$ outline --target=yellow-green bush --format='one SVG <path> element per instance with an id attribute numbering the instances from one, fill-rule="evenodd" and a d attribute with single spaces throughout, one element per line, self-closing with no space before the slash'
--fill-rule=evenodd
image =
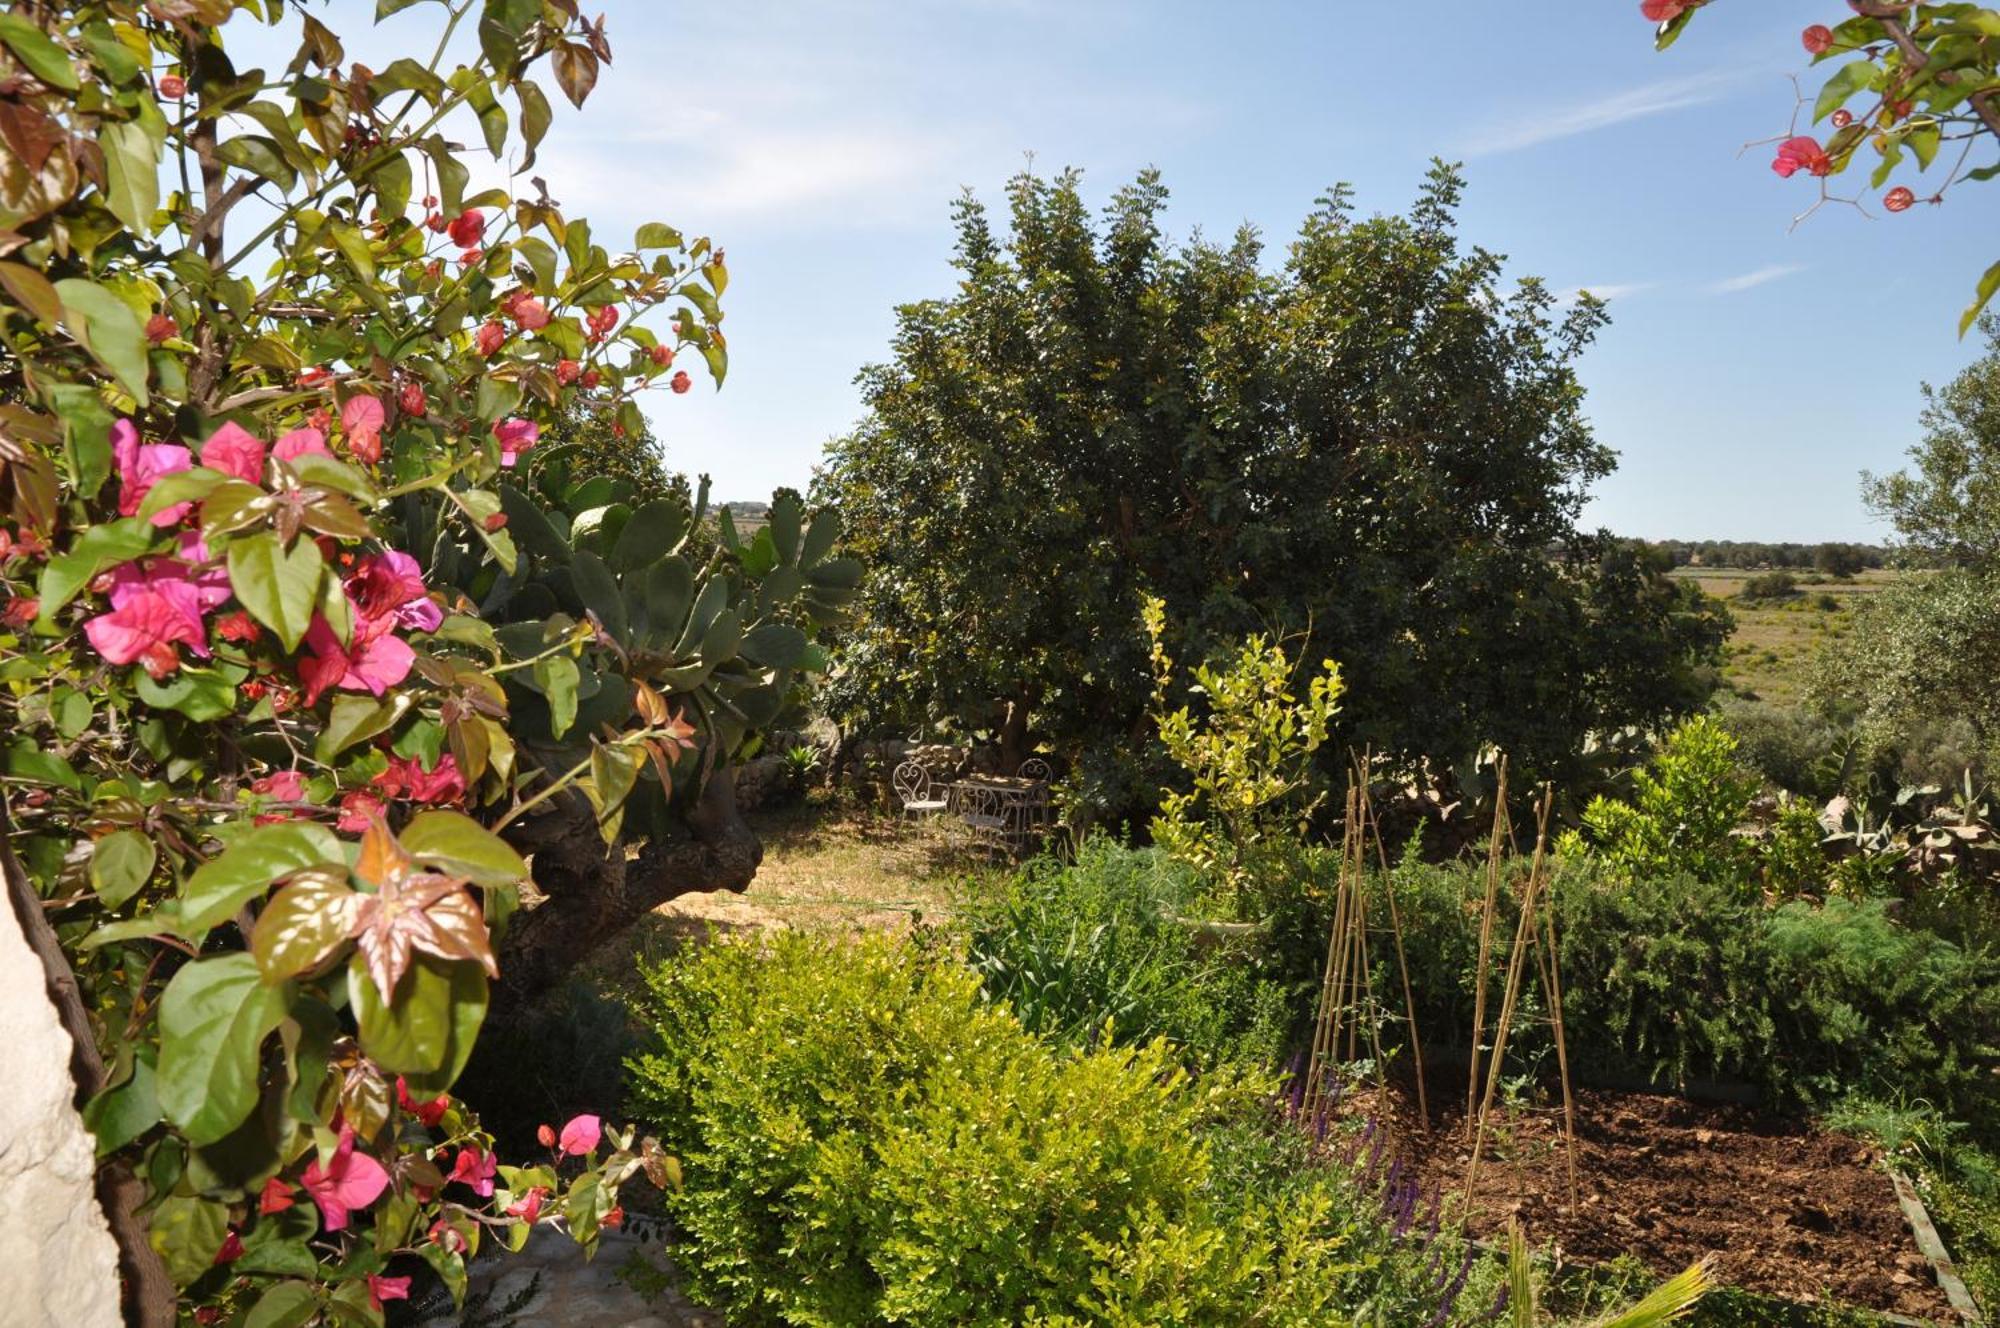
<path id="1" fill-rule="evenodd" d="M 1193 1082 L 1164 1046 L 1074 1051 L 1041 1040 L 980 995 L 977 977 L 948 957 L 882 937 L 837 941 L 794 936 L 714 945 L 650 971 L 648 1015 L 658 1047 L 634 1061 L 633 1105 L 681 1157 L 686 1187 L 669 1201 L 689 1240 L 684 1260 L 693 1289 L 745 1325 L 1292 1324 L 1318 1324 L 1378 1306 L 1386 1322 L 1459 1322 L 1457 1303 L 1471 1306 L 1462 1247 L 1410 1232 L 1408 1188 L 1397 1191 L 1402 1229 L 1384 1218 L 1381 1173 L 1358 1176 L 1320 1155 L 1282 1154 L 1298 1133 L 1273 1115 L 1270 1083 L 1220 1071 Z M 1218 1156 L 1210 1138 L 1225 1128 L 1240 1141 Z"/>

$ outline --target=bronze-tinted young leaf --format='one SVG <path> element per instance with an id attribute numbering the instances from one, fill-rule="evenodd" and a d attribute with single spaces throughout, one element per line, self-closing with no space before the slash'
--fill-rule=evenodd
<path id="1" fill-rule="evenodd" d="M 316 969 L 328 961 L 349 937 L 362 896 L 348 886 L 344 869 L 312 869 L 296 874 L 268 903 L 256 921 L 250 947 L 265 981 L 275 983 Z"/>

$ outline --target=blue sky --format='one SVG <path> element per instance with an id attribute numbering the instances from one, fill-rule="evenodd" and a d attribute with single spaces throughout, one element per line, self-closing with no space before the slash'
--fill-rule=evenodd
<path id="1" fill-rule="evenodd" d="M 607 23 L 617 58 L 582 115 L 561 114 L 534 172 L 607 240 L 650 218 L 714 237 L 729 252 L 731 371 L 726 387 L 647 404 L 674 466 L 714 474 L 718 498 L 751 498 L 807 479 L 824 443 L 858 416 L 855 370 L 885 355 L 896 303 L 949 292 L 950 204 L 963 184 L 992 201 L 1031 152 L 1038 168 L 1078 167 L 1098 199 L 1152 164 L 1172 191 L 1168 229 L 1225 235 L 1247 219 L 1278 248 L 1330 182 L 1351 181 L 1364 211 L 1406 208 L 1433 153 L 1467 163 L 1464 238 L 1508 255 L 1510 272 L 1610 295 L 1614 321 L 1580 366 L 1598 436 L 1622 458 L 1591 504 L 1591 521 L 1647 538 L 1880 539 L 1858 499 L 1858 471 L 1895 468 L 1914 436 L 1920 381 L 1942 382 L 1972 357 L 1955 321 L 1992 250 L 1991 195 L 1977 186 L 1895 218 L 1832 207 L 1792 229 L 1815 186 L 1770 172 L 1771 148 L 1738 149 L 1787 128 L 1803 25 L 1843 16 L 1835 0 L 1729 0 L 1706 11 L 1671 53 L 1656 54 L 1636 2 L 1439 0 L 1422 5 L 1164 3 L 1159 0 L 774 0 L 702 7 L 610 0 Z M 352 46 L 413 45 L 430 21 L 416 9 Z M 335 0 L 332 25 L 358 35 L 373 4 Z"/>

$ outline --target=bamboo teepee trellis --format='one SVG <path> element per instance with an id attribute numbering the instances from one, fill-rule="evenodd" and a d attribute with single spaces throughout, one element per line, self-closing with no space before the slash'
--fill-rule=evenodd
<path id="1" fill-rule="evenodd" d="M 1328 1096 L 1328 1073 L 1335 1064 L 1357 1060 L 1364 1035 L 1371 1051 L 1378 1083 L 1386 1079 L 1380 1027 L 1390 1017 L 1376 997 L 1370 954 L 1370 936 L 1380 928 L 1369 921 L 1372 891 L 1366 864 L 1371 834 L 1381 866 L 1386 870 L 1387 858 L 1368 788 L 1366 758 L 1356 761 L 1346 796 L 1334 905 L 1304 1095 L 1305 1111 L 1315 1114 Z M 1403 996 L 1421 1117 L 1429 1120 L 1421 1041 L 1407 965 L 1400 913 L 1385 875 L 1382 888 Z"/>
<path id="2" fill-rule="evenodd" d="M 1537 836 L 1529 877 L 1522 890 L 1514 939 L 1509 957 L 1502 998 L 1481 1094 L 1480 1075 L 1482 1045 L 1485 1033 L 1484 1010 L 1492 936 L 1500 901 L 1500 845 L 1506 821 L 1504 761 L 1501 767 L 1493 833 L 1489 847 L 1488 872 L 1476 982 L 1475 1015 L 1468 1080 L 1467 1128 L 1473 1137 L 1464 1190 L 1471 1197 L 1481 1157 L 1509 1037 L 1513 1028 L 1530 953 L 1543 991 L 1557 1056 L 1563 1104 L 1565 1156 L 1570 1207 L 1577 1203 L 1575 1114 L 1562 1012 L 1562 993 L 1553 900 L 1549 878 L 1548 827 L 1554 792 L 1545 784 L 1536 808 Z"/>

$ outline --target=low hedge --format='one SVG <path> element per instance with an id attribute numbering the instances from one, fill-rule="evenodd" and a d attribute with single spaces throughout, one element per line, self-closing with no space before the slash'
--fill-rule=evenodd
<path id="1" fill-rule="evenodd" d="M 1269 1080 L 1229 1071 L 1191 1080 L 1165 1044 L 1073 1050 L 1042 1040 L 981 994 L 978 978 L 948 955 L 882 937 L 837 941 L 788 935 L 765 941 L 718 942 L 650 970 L 642 1013 L 656 1045 L 632 1061 L 632 1104 L 681 1158 L 685 1186 L 668 1201 L 690 1240 L 683 1259 L 693 1289 L 742 1325 L 1321 1324 L 1361 1314 L 1366 1322 L 1467 1323 L 1491 1310 L 1494 1272 L 1445 1232 L 1413 1230 L 1411 1188 L 1374 1168 L 1343 1167 L 1274 1120 Z"/>

